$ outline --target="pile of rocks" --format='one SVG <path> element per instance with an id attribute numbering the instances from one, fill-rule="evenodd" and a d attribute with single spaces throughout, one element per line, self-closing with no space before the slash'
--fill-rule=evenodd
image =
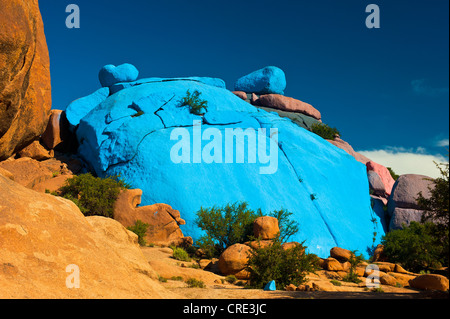
<path id="1" fill-rule="evenodd" d="M 284 91 L 286 87 L 286 80 L 285 73 L 279 68 L 273 66 L 269 66 L 253 72 L 238 79 L 235 85 L 233 93 L 242 99 L 255 106 L 270 112 L 276 112 L 279 116 L 289 118 L 303 128 L 310 129 L 313 124 L 321 122 L 321 113 L 311 105 L 302 101 L 290 97 L 284 96 Z"/>
<path id="2" fill-rule="evenodd" d="M 378 267 L 378 274 L 374 272 L 372 265 L 370 268 L 368 262 L 362 262 L 356 267 L 355 271 L 361 283 L 357 285 L 362 288 L 366 287 L 366 278 L 369 276 L 377 276 L 379 284 L 394 287 L 401 287 L 425 290 L 434 290 L 447 291 L 449 288 L 449 281 L 446 277 L 436 274 L 428 274 L 422 275 L 410 272 L 404 269 L 401 265 L 388 262 L 377 261 L 372 264 Z M 319 265 L 322 269 L 319 274 L 331 280 L 343 280 L 348 274 L 351 266 L 349 261 L 352 255 L 351 251 L 339 247 L 335 247 L 330 250 L 330 256 L 326 259 L 320 259 Z"/>
<path id="3" fill-rule="evenodd" d="M 429 274 L 421 275 L 407 271 L 401 265 L 383 261 L 377 261 L 370 265 L 366 262 L 361 262 L 354 270 L 360 282 L 359 284 L 350 283 L 344 289 L 352 289 L 356 291 L 363 291 L 367 288 L 366 280 L 368 276 L 376 277 L 374 283 L 395 288 L 410 289 L 447 291 L 450 283 L 446 277 L 436 274 Z M 279 230 L 277 218 L 264 216 L 257 219 L 254 224 L 254 236 L 260 236 L 261 241 L 241 244 L 235 244 L 227 248 L 221 255 L 219 259 L 209 260 L 204 259 L 199 262 L 202 269 L 213 271 L 225 276 L 234 275 L 237 279 L 248 280 L 249 274 L 246 269 L 251 250 L 269 245 L 275 237 Z M 330 255 L 327 259 L 319 258 L 319 270 L 308 276 L 309 281 L 301 286 L 289 285 L 284 290 L 291 291 L 335 291 L 339 289 L 331 282 L 344 280 L 349 274 L 351 267 L 350 260 L 352 256 L 352 251 L 338 247 L 330 249 Z M 282 248 L 287 249 L 300 243 L 285 243 Z M 379 270 L 376 274 L 372 265 L 376 265 Z"/>
<path id="4" fill-rule="evenodd" d="M 229 247 L 223 252 L 218 260 L 218 270 L 224 275 L 234 275 L 236 278 L 245 280 L 249 278 L 249 273 L 245 269 L 249 260 L 250 252 L 253 249 L 266 247 L 271 244 L 273 239 L 277 236 L 280 231 L 278 221 L 276 218 L 268 216 L 264 216 L 256 219 L 253 225 L 253 233 L 255 238 L 259 238 L 259 241 L 253 241 L 242 244 L 235 244 Z M 288 249 L 299 243 L 291 242 L 293 243 L 287 243 L 283 245 L 283 249 Z"/>
<path id="5" fill-rule="evenodd" d="M 419 193 L 422 193 L 423 198 L 428 198 L 431 196 L 430 191 L 434 186 L 433 179 L 427 176 L 412 174 L 407 174 L 399 177 L 392 188 L 392 192 L 387 205 L 387 210 L 390 219 L 389 230 L 401 229 L 404 225 L 408 226 L 412 221 L 421 222 L 422 216 L 424 212 L 418 204 L 417 199 Z"/>
<path id="6" fill-rule="evenodd" d="M 351 266 L 349 261 L 352 255 L 351 251 L 339 247 L 335 247 L 330 250 L 330 256 L 325 259 L 320 259 L 319 266 L 326 272 L 324 273 L 329 279 L 343 280 L 348 274 Z M 394 286 L 399 285 L 406 287 L 409 286 L 409 280 L 414 279 L 417 275 L 403 269 L 400 265 L 387 262 L 376 262 L 373 264 L 379 267 L 379 279 L 381 284 Z M 372 270 L 367 270 L 368 262 L 362 262 L 356 267 L 355 271 L 360 280 L 363 282 L 363 286 L 365 286 L 365 277 L 369 276 L 372 272 Z"/>

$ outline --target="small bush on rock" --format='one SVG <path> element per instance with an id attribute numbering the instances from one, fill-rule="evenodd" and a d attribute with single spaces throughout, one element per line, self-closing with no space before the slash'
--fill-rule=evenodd
<path id="1" fill-rule="evenodd" d="M 183 98 L 181 107 L 182 106 L 188 106 L 191 113 L 195 115 L 201 115 L 205 113 L 206 113 L 208 106 L 207 101 L 199 99 L 201 94 L 199 91 L 195 91 L 192 93 L 188 90 L 186 93 L 186 97 Z"/>
<path id="2" fill-rule="evenodd" d="M 89 172 L 72 178 L 67 180 L 65 185 L 59 191 L 61 196 L 74 202 L 85 216 L 90 216 L 97 215 L 112 218 L 114 217 L 114 205 L 118 197 L 121 190 L 130 188 L 130 186 L 116 176 L 105 178 L 99 178 L 92 176 Z"/>
<path id="3" fill-rule="evenodd" d="M 215 256 L 219 256 L 227 247 L 237 243 L 242 243 L 249 240 L 253 232 L 253 223 L 256 218 L 262 216 L 261 210 L 256 212 L 248 208 L 248 204 L 244 202 L 229 204 L 223 207 L 202 208 L 197 213 L 197 218 L 195 222 L 197 226 L 206 232 L 206 235 L 201 238 L 197 243 L 203 251 L 206 251 Z"/>
<path id="4" fill-rule="evenodd" d="M 179 247 L 175 247 L 174 249 L 173 247 L 173 257 L 177 260 L 189 262 L 191 261 L 191 259 L 189 255 L 183 248 Z"/>
<path id="5" fill-rule="evenodd" d="M 286 286 L 292 284 L 298 286 L 305 282 L 307 274 L 313 272 L 317 269 L 318 259 L 316 255 L 306 253 L 305 248 L 302 244 L 286 250 L 282 246 L 282 242 L 279 237 L 274 239 L 272 244 L 266 247 L 252 250 L 246 269 L 250 274 L 250 287 L 258 289 L 263 289 L 268 282 L 275 280 L 278 289 L 282 289 Z"/>
<path id="6" fill-rule="evenodd" d="M 329 140 L 333 140 L 337 137 L 340 136 L 340 132 L 335 128 L 333 128 L 323 123 L 316 123 L 311 126 L 311 132 L 312 132 L 320 136 L 325 139 Z"/>
<path id="7" fill-rule="evenodd" d="M 127 228 L 129 230 L 133 232 L 137 235 L 138 235 L 138 241 L 139 245 L 144 246 L 146 245 L 145 236 L 147 231 L 149 227 L 149 224 L 147 224 L 141 221 L 142 220 L 137 220 L 134 225 Z"/>
<path id="8" fill-rule="evenodd" d="M 397 180 L 400 176 L 397 174 L 395 172 L 391 167 L 387 167 L 387 169 L 389 172 L 391 176 L 394 180 Z"/>
<path id="9" fill-rule="evenodd" d="M 343 279 L 343 281 L 356 283 L 360 283 L 361 281 L 358 277 L 356 273 L 356 268 L 364 259 L 362 255 L 357 255 L 356 252 L 358 251 L 352 251 L 349 259 L 350 267 L 349 272 Z"/>
<path id="10" fill-rule="evenodd" d="M 228 247 L 234 244 L 253 240 L 253 224 L 256 219 L 264 215 L 260 209 L 256 211 L 249 209 L 247 202 L 238 202 L 233 204 L 228 204 L 223 207 L 201 208 L 197 213 L 196 225 L 207 234 L 202 236 L 196 243 L 209 258 L 218 257 Z M 281 241 L 287 240 L 293 235 L 298 232 L 298 224 L 290 219 L 292 213 L 284 209 L 272 212 L 267 215 L 278 219 Z"/>
<path id="11" fill-rule="evenodd" d="M 191 278 L 186 281 L 186 282 L 189 288 L 205 288 L 206 286 L 203 281 L 193 278 Z"/>

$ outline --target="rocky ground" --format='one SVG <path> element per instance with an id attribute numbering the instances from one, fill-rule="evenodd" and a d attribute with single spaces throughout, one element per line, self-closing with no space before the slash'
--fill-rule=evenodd
<path id="1" fill-rule="evenodd" d="M 191 268 L 197 262 L 181 262 L 174 259 L 170 248 L 152 247 L 143 247 L 142 250 L 151 267 L 162 277 L 161 285 L 171 292 L 188 299 L 356 299 L 418 299 L 441 298 L 448 298 L 448 293 L 444 293 L 435 291 L 424 291 L 408 288 L 380 284 L 382 292 L 376 292 L 368 291 L 365 287 L 365 283 L 361 284 L 347 283 L 340 280 L 341 286 L 335 286 L 331 283 L 329 271 L 321 270 L 314 274 L 308 275 L 308 284 L 312 286 L 321 287 L 322 291 L 266 291 L 259 289 L 249 289 L 224 282 L 225 277 L 218 275 L 206 270 Z M 192 278 L 204 281 L 206 288 L 190 288 L 185 281 Z M 184 280 L 170 278 L 180 277 Z"/>

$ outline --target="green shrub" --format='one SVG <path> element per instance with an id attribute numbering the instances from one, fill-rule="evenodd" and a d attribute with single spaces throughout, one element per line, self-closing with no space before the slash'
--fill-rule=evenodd
<path id="1" fill-rule="evenodd" d="M 294 214 L 284 209 L 272 212 L 268 215 L 275 218 L 279 221 L 278 222 L 280 233 L 279 232 L 280 239 L 283 243 L 288 241 L 290 237 L 294 235 L 299 231 L 298 222 L 289 218 Z"/>
<path id="2" fill-rule="evenodd" d="M 60 196 L 61 196 L 74 202 L 85 216 L 90 216 L 97 215 L 112 218 L 114 217 L 114 205 L 121 190 L 130 188 L 130 186 L 116 176 L 105 178 L 96 178 L 89 173 L 76 176 L 67 180 L 65 185 L 59 190 Z"/>
<path id="3" fill-rule="evenodd" d="M 340 281 L 336 280 L 332 279 L 334 280 L 329 281 L 335 286 L 342 286 L 342 283 Z"/>
<path id="4" fill-rule="evenodd" d="M 186 97 L 183 98 L 181 106 L 188 106 L 190 111 L 190 113 L 197 115 L 202 115 L 202 114 L 206 113 L 208 107 L 207 102 L 208 101 L 202 100 L 200 98 L 201 93 L 197 90 L 192 93 L 188 90 L 186 93 Z"/>
<path id="5" fill-rule="evenodd" d="M 249 240 L 253 233 L 253 223 L 256 218 L 263 215 L 260 211 L 256 212 L 248 208 L 248 205 L 245 201 L 240 203 L 228 204 L 223 207 L 201 208 L 197 213 L 195 224 L 207 234 L 201 237 L 197 243 L 200 248 L 206 252 L 214 256 L 218 256 L 228 247 L 236 243 L 242 243 Z"/>
<path id="6" fill-rule="evenodd" d="M 167 279 L 158 275 L 158 278 L 159 282 L 166 283 L 167 281 Z"/>
<path id="7" fill-rule="evenodd" d="M 435 163 L 442 175 L 436 179 L 432 179 L 433 187 L 429 187 L 430 195 L 429 197 L 425 198 L 421 191 L 418 195 L 417 202 L 421 209 L 425 211 L 422 217 L 422 223 L 432 222 L 433 226 L 430 225 L 430 231 L 431 235 L 436 241 L 441 243 L 442 248 L 442 260 L 443 266 L 449 266 L 449 185 L 449 164 L 440 164 Z"/>
<path id="8" fill-rule="evenodd" d="M 333 140 L 338 136 L 340 136 L 340 132 L 335 128 L 333 128 L 323 123 L 316 123 L 311 126 L 311 132 L 312 132 L 320 136 L 325 139 L 329 140 Z"/>
<path id="9" fill-rule="evenodd" d="M 137 235 L 138 235 L 138 241 L 139 245 L 144 246 L 146 245 L 145 237 L 149 226 L 149 224 L 147 224 L 141 221 L 142 220 L 137 220 L 134 225 L 127 228 L 129 230 L 133 232 Z"/>
<path id="10" fill-rule="evenodd" d="M 173 249 L 173 256 L 176 260 L 190 262 L 191 260 L 190 256 L 189 255 L 184 249 L 180 247 L 177 247 Z"/>
<path id="11" fill-rule="evenodd" d="M 446 252 L 441 242 L 434 236 L 435 225 L 430 222 L 423 224 L 412 222 L 409 226 L 399 230 L 393 230 L 386 234 L 382 239 L 382 243 L 384 247 L 383 253 L 390 262 L 401 264 L 405 268 L 414 272 L 429 268 L 438 268 L 445 262 L 448 257 L 448 251 Z"/>
<path id="12" fill-rule="evenodd" d="M 201 208 L 197 213 L 195 224 L 207 234 L 201 237 L 195 244 L 202 249 L 208 258 L 217 257 L 228 247 L 237 243 L 243 243 L 253 239 L 253 224 L 256 218 L 263 216 L 263 212 L 259 209 L 256 211 L 249 209 L 247 202 L 239 202 L 232 204 L 228 204 L 223 207 Z M 282 241 L 286 240 L 293 235 L 298 232 L 298 224 L 290 219 L 292 213 L 283 209 L 271 213 L 268 215 L 279 219 L 280 237 Z"/>
<path id="13" fill-rule="evenodd" d="M 293 284 L 297 286 L 305 282 L 307 274 L 316 270 L 318 259 L 316 255 L 306 253 L 304 245 L 299 245 L 287 250 L 282 249 L 282 242 L 279 237 L 274 239 L 272 244 L 266 247 L 256 249 L 251 251 L 248 263 L 246 269 L 250 272 L 249 286 L 258 289 L 262 289 L 270 281 L 275 280 L 278 289 L 282 289 L 289 284 Z"/>
<path id="14" fill-rule="evenodd" d="M 205 288 L 206 286 L 203 281 L 193 278 L 191 278 L 186 281 L 186 284 L 187 282 L 189 288 Z"/>
<path id="15" fill-rule="evenodd" d="M 356 267 L 363 261 L 363 257 L 360 253 L 360 255 L 356 255 L 356 251 L 352 251 L 349 260 L 348 260 L 350 264 L 350 268 L 348 273 L 342 280 L 347 282 L 360 283 L 361 281 L 358 277 L 356 273 Z"/>
<path id="16" fill-rule="evenodd" d="M 233 275 L 228 275 L 225 279 L 225 281 L 231 284 L 235 284 L 233 283 L 237 282 L 237 278 Z"/>
<path id="17" fill-rule="evenodd" d="M 394 180 L 397 180 L 400 176 L 395 173 L 395 172 L 391 167 L 387 167 L 388 170 L 391 176 Z"/>
<path id="18" fill-rule="evenodd" d="M 183 281 L 183 277 L 179 276 L 172 276 L 170 279 L 174 281 Z"/>

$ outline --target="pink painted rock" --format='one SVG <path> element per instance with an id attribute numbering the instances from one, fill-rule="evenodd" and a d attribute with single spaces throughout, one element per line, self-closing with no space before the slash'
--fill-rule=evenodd
<path id="1" fill-rule="evenodd" d="M 262 106 L 279 109 L 284 111 L 300 113 L 310 116 L 318 120 L 322 119 L 321 118 L 321 114 L 319 111 L 309 104 L 293 98 L 277 94 L 268 94 L 264 95 L 261 95 L 256 102 L 258 106 Z"/>
<path id="2" fill-rule="evenodd" d="M 370 159 L 359 153 L 355 152 L 352 146 L 348 143 L 340 138 L 336 138 L 333 140 L 326 140 L 335 146 L 341 149 L 342 149 L 352 156 L 358 161 L 364 164 L 365 164 L 370 161 Z"/>
<path id="3" fill-rule="evenodd" d="M 370 161 L 366 163 L 367 171 L 372 171 L 378 174 L 381 179 L 381 180 L 385 187 L 385 191 L 388 196 L 391 194 L 395 181 L 392 177 L 388 169 L 382 165 L 379 164 L 372 161 Z"/>
<path id="4" fill-rule="evenodd" d="M 247 94 L 245 92 L 241 91 L 233 91 L 232 93 L 239 97 L 240 98 L 245 101 L 247 100 Z"/>
<path id="5" fill-rule="evenodd" d="M 259 96 L 254 93 L 252 93 L 251 96 L 251 104 L 254 105 L 259 105 L 257 104 L 259 97 Z"/>

